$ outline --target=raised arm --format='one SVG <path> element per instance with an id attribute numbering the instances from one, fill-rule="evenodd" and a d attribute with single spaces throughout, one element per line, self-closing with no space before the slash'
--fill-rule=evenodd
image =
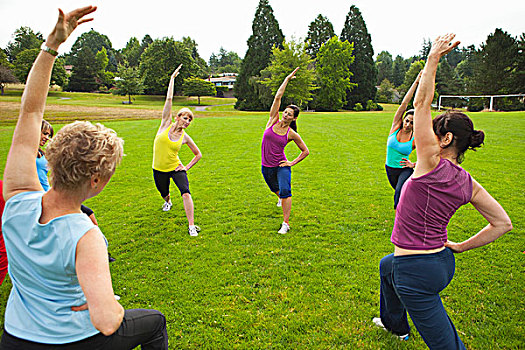
<path id="1" fill-rule="evenodd" d="M 87 6 L 64 14 L 60 8 L 58 20 L 53 30 L 46 39 L 45 46 L 54 51 L 41 51 L 37 57 L 30 71 L 22 98 L 18 121 L 15 129 L 4 172 L 4 183 L 3 194 L 6 201 L 17 193 L 28 191 L 37 191 L 42 189 L 38 179 L 35 160 L 39 145 L 41 125 L 53 66 L 56 52 L 61 44 L 65 41 L 78 25 L 93 20 L 82 18 L 95 11 L 97 7 Z"/>
<path id="2" fill-rule="evenodd" d="M 437 38 L 433 43 L 421 77 L 414 101 L 415 110 L 414 117 L 414 130 L 417 158 L 418 159 L 413 177 L 417 177 L 427 173 L 435 168 L 439 162 L 440 152 L 440 146 L 433 130 L 431 111 L 431 104 L 434 97 L 435 79 L 438 64 L 440 59 L 454 48 L 459 45 L 459 40 L 452 44 L 455 34 L 447 34 Z"/>
<path id="3" fill-rule="evenodd" d="M 168 88 L 165 102 L 163 110 L 161 123 L 159 129 L 159 133 L 166 129 L 171 123 L 172 117 L 171 113 L 172 109 L 172 102 L 174 91 L 174 81 L 176 77 L 177 77 L 182 66 L 181 63 L 172 74 L 170 80 Z"/>
<path id="4" fill-rule="evenodd" d="M 473 205 L 488 222 L 488 225 L 485 227 L 475 235 L 460 243 L 456 243 L 448 241 L 445 245 L 457 253 L 460 253 L 465 251 L 483 246 L 492 242 L 513 228 L 511 221 L 504 209 L 480 184 L 473 180 L 473 194 L 470 201 Z"/>
<path id="5" fill-rule="evenodd" d="M 415 92 L 420 80 L 423 71 L 420 71 L 415 80 L 405 95 L 402 101 L 395 114 L 389 134 L 390 135 L 397 130 L 401 128 L 402 124 L 402 119 L 405 112 Z"/>
<path id="6" fill-rule="evenodd" d="M 284 94 L 286 87 L 290 80 L 294 78 L 296 72 L 297 72 L 299 68 L 298 66 L 295 70 L 286 77 L 276 93 L 275 97 L 270 110 L 270 114 L 268 122 L 265 128 L 269 127 L 279 120 L 279 112 L 281 101 L 281 99 Z"/>

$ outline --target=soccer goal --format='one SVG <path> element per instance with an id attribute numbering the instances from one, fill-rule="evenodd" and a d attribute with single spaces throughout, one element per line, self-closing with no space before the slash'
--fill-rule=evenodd
<path id="1" fill-rule="evenodd" d="M 524 98 L 525 94 L 509 94 L 505 95 L 477 95 L 473 96 L 465 95 L 440 95 L 438 101 L 438 110 L 441 110 L 442 106 L 443 106 L 442 101 L 443 99 L 448 98 L 464 99 L 468 101 L 472 98 L 489 98 L 490 100 L 489 111 L 494 111 L 493 107 L 494 105 L 494 99 L 496 98 L 511 97 L 520 97 Z"/>

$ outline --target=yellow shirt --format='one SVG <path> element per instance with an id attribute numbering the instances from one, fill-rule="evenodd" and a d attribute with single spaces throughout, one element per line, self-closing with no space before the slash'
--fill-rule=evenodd
<path id="1" fill-rule="evenodd" d="M 185 134 L 184 129 L 179 139 L 175 141 L 170 140 L 168 135 L 169 131 L 173 125 L 173 124 L 161 133 L 156 135 L 154 142 L 153 151 L 153 169 L 158 171 L 167 172 L 175 170 L 181 163 L 179 158 L 178 153 L 182 145 L 183 139 Z"/>

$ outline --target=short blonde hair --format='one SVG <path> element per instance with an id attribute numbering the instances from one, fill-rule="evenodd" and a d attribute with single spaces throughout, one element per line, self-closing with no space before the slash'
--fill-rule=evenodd
<path id="1" fill-rule="evenodd" d="M 192 121 L 194 118 L 194 116 L 192 112 L 189 108 L 185 107 L 183 108 L 181 108 L 177 113 L 177 117 L 179 117 L 183 115 L 189 115 L 191 118 Z"/>
<path id="2" fill-rule="evenodd" d="M 49 163 L 50 175 L 50 182 L 53 188 L 61 190 L 74 190 L 84 185 L 93 175 L 97 174 L 104 179 L 111 177 L 115 171 L 117 165 L 121 162 L 123 154 L 123 139 L 117 136 L 116 132 L 98 123 L 94 125 L 89 122 L 76 121 L 63 127 L 50 142 L 46 150 L 46 157 Z"/>

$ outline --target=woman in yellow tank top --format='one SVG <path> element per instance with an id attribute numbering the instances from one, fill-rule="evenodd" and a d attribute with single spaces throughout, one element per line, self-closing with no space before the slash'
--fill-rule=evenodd
<path id="1" fill-rule="evenodd" d="M 189 225 L 188 231 L 191 236 L 197 236 L 200 228 L 194 224 L 194 207 L 192 198 L 189 189 L 189 184 L 187 176 L 187 171 L 191 168 L 201 159 L 202 155 L 199 149 L 193 140 L 185 131 L 193 119 L 193 114 L 190 109 L 186 108 L 180 109 L 172 123 L 172 101 L 174 90 L 174 81 L 182 66 L 182 63 L 174 72 L 171 76 L 168 89 L 160 126 L 154 141 L 153 152 L 153 171 L 155 184 L 165 202 L 162 207 L 163 211 L 169 211 L 172 206 L 169 190 L 170 182 L 171 177 L 181 193 L 185 211 Z M 193 159 L 185 166 L 181 162 L 178 154 L 183 144 L 187 144 L 194 155 Z"/>

